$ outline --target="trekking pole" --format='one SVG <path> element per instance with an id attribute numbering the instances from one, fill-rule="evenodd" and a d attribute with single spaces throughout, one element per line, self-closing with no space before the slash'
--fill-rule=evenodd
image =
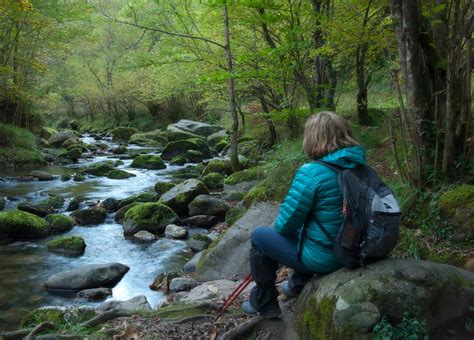
<path id="1" fill-rule="evenodd" d="M 244 279 L 232 292 L 226 299 L 223 304 L 219 310 L 218 315 L 215 321 L 217 321 L 225 312 L 228 308 L 247 287 L 253 280 L 252 274 L 250 272 Z"/>

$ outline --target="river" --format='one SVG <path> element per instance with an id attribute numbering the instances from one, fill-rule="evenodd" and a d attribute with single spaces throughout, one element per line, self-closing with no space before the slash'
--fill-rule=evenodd
<path id="1" fill-rule="evenodd" d="M 118 262 L 129 266 L 130 270 L 113 289 L 113 297 L 108 300 L 125 300 L 138 295 L 145 295 L 153 308 L 165 298 L 161 292 L 151 291 L 148 286 L 160 272 L 171 270 L 179 270 L 192 255 L 186 242 L 163 238 L 150 243 L 136 243 L 123 237 L 122 226 L 114 222 L 114 214 L 109 214 L 105 223 L 91 227 L 76 226 L 64 235 L 79 235 L 83 237 L 87 245 L 84 255 L 80 257 L 67 257 L 54 254 L 46 251 L 46 243 L 55 236 L 36 241 L 25 241 L 0 244 L 0 329 L 12 329 L 18 326 L 21 319 L 28 310 L 47 305 L 81 305 L 92 304 L 70 298 L 60 297 L 48 294 L 44 288 L 44 282 L 53 274 L 87 264 Z M 84 182 L 64 181 L 58 179 L 51 181 L 22 181 L 17 178 L 29 173 L 31 169 L 18 171 L 0 170 L 0 176 L 8 179 L 0 184 L 0 195 L 8 198 L 6 210 L 14 209 L 18 203 L 24 201 L 37 202 L 46 198 L 48 194 L 61 195 L 69 201 L 73 198 L 82 195 L 90 201 L 102 200 L 110 197 L 122 199 L 137 193 L 152 190 L 155 183 L 159 181 L 171 181 L 174 175 L 192 169 L 192 164 L 177 166 L 167 164 L 167 168 L 162 170 L 149 170 L 128 168 L 132 160 L 123 159 L 124 164 L 117 167 L 137 175 L 126 180 L 114 180 L 103 177 L 88 177 Z M 61 166 L 51 166 L 40 169 L 55 175 L 74 173 L 76 167 L 82 167 L 105 160 L 118 160 L 119 156 L 110 154 L 92 156 L 73 165 Z M 156 149 L 129 145 L 129 153 L 152 153 Z M 110 149 L 119 145 L 108 139 L 104 139 L 99 142 L 107 144 Z M 86 143 L 95 143 L 95 139 L 87 135 L 80 138 Z M 61 212 L 65 213 L 68 202 Z"/>

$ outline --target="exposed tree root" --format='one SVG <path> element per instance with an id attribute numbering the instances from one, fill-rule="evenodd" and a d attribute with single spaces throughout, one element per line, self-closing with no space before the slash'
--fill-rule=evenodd
<path id="1" fill-rule="evenodd" d="M 100 324 L 114 319 L 120 317 L 129 316 L 133 315 L 133 312 L 121 309 L 114 309 L 107 311 L 96 316 L 80 324 L 80 326 L 85 327 L 93 327 Z"/>
<path id="2" fill-rule="evenodd" d="M 34 328 L 23 328 L 25 329 L 21 329 L 14 331 L 4 331 L 0 332 L 0 339 L 9 339 L 7 340 L 14 339 L 21 339 L 29 334 L 33 329 Z"/>
<path id="3" fill-rule="evenodd" d="M 39 324 L 32 329 L 25 338 L 27 340 L 32 340 L 36 338 L 37 333 L 38 333 L 44 329 L 50 328 L 54 328 L 56 326 L 54 323 L 48 322 L 47 321 Z"/>
<path id="4" fill-rule="evenodd" d="M 221 340 L 236 340 L 241 338 L 245 335 L 252 331 L 257 325 L 259 323 L 265 319 L 261 316 L 257 316 L 241 324 L 221 335 L 218 339 Z"/>

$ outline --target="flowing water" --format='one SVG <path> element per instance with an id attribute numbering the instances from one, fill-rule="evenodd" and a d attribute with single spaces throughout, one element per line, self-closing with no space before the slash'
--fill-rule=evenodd
<path id="1" fill-rule="evenodd" d="M 64 235 L 79 235 L 83 237 L 87 245 L 84 255 L 80 257 L 65 257 L 51 253 L 46 250 L 46 244 L 53 236 L 38 241 L 6 243 L 0 245 L 0 329 L 11 329 L 16 327 L 27 310 L 47 305 L 84 305 L 84 302 L 48 294 L 44 288 L 44 282 L 53 274 L 87 264 L 118 262 L 129 266 L 130 270 L 114 288 L 112 300 L 125 300 L 138 295 L 145 295 L 153 308 L 165 298 L 162 293 L 153 291 L 148 288 L 158 274 L 164 271 L 180 269 L 190 257 L 191 253 L 185 242 L 163 238 L 151 243 L 136 243 L 123 237 L 122 226 L 114 222 L 113 214 L 109 214 L 105 223 L 89 227 L 77 226 Z M 152 190 L 156 181 L 169 181 L 173 179 L 173 175 L 186 170 L 187 166 L 174 166 L 167 164 L 167 168 L 162 170 L 148 170 L 128 168 L 132 160 L 123 160 L 124 164 L 117 167 L 137 175 L 126 180 L 114 180 L 103 177 L 89 177 L 83 182 L 54 180 L 42 182 L 36 181 L 22 181 L 17 178 L 26 174 L 30 170 L 16 171 L 0 170 L 0 175 L 9 176 L 4 182 L 0 182 L 0 195 L 8 198 L 6 210 L 14 209 L 19 202 L 25 201 L 36 202 L 46 198 L 50 194 L 60 195 L 69 200 L 80 195 L 85 197 L 90 201 L 96 201 L 108 198 L 122 199 L 143 191 Z M 108 154 L 93 156 L 77 164 L 66 166 L 52 166 L 41 169 L 55 175 L 73 174 L 76 167 L 82 167 L 105 160 L 117 160 L 118 156 Z M 129 151 L 139 153 L 144 152 L 153 153 L 154 149 L 144 147 L 130 146 Z M 81 139 L 86 143 L 95 143 L 92 137 L 86 136 Z M 100 140 L 111 148 L 118 145 L 108 140 Z"/>

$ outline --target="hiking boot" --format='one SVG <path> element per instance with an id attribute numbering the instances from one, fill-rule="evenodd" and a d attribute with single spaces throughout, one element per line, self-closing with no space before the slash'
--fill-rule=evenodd
<path id="1" fill-rule="evenodd" d="M 249 300 L 242 302 L 241 308 L 244 313 L 250 316 L 254 316 L 261 315 L 266 318 L 269 319 L 280 317 L 281 311 L 277 300 L 276 303 L 270 303 L 263 307 L 266 307 L 264 308 L 263 308 L 262 312 L 258 312 L 251 304 Z"/>
<path id="2" fill-rule="evenodd" d="M 281 283 L 280 288 L 281 292 L 287 296 L 289 298 L 293 298 L 299 295 L 300 291 L 298 291 L 290 286 L 290 282 L 287 280 L 286 280 Z"/>

